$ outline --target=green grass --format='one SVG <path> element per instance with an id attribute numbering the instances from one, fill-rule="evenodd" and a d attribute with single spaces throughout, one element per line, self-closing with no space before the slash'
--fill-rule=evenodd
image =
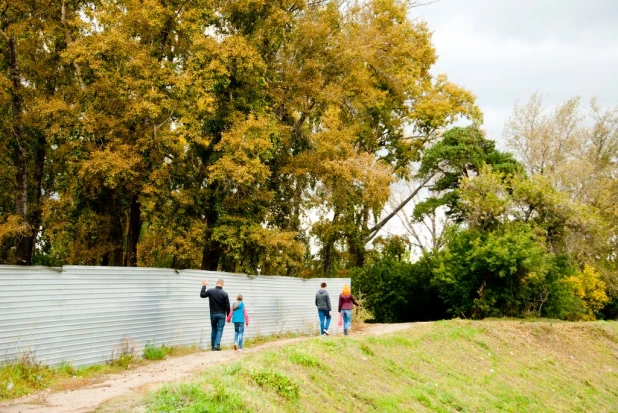
<path id="1" fill-rule="evenodd" d="M 28 352 L 24 352 L 19 359 L 7 365 L 0 367 L 0 400 L 8 398 L 18 397 L 29 393 L 38 390 L 48 387 L 54 376 L 54 370 L 37 362 L 33 353 Z"/>
<path id="2" fill-rule="evenodd" d="M 149 360 L 163 360 L 174 352 L 174 347 L 164 345 L 158 346 L 152 345 L 154 344 L 147 343 L 144 348 L 143 358 Z"/>
<path id="3" fill-rule="evenodd" d="M 149 404 L 151 410 L 161 412 L 193 413 L 214 412 L 226 413 L 231 412 L 250 412 L 253 410 L 245 405 L 238 394 L 233 391 L 224 387 L 216 381 L 213 385 L 213 391 L 207 393 L 203 387 L 196 384 L 183 384 L 173 387 L 165 388 L 152 397 Z"/>
<path id="4" fill-rule="evenodd" d="M 549 321 L 525 322 L 509 320 L 469 321 L 453 320 L 438 323 L 418 325 L 409 330 L 392 335 L 371 337 L 335 337 L 313 338 L 280 349 L 250 354 L 237 361 L 206 370 L 197 381 L 179 385 L 169 385 L 147 396 L 136 411 L 160 412 L 245 411 L 268 412 L 400 412 L 404 411 L 463 412 L 609 412 L 618 411 L 618 322 L 558 323 Z"/>
<path id="5" fill-rule="evenodd" d="M 145 348 L 143 359 L 126 353 L 114 354 L 107 363 L 80 367 L 75 367 L 69 363 L 63 363 L 56 367 L 51 367 L 43 365 L 37 361 L 33 353 L 27 352 L 22 353 L 20 358 L 0 366 L 0 400 L 10 399 L 22 396 L 48 388 L 66 391 L 86 386 L 104 375 L 120 373 L 148 363 L 152 360 L 160 360 L 160 353 L 164 354 L 162 358 L 186 355 L 199 351 L 197 346 L 164 346 L 156 347 L 148 344 Z"/>

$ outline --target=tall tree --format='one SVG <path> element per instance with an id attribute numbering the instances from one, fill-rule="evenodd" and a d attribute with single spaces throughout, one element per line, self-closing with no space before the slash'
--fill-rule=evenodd
<path id="1" fill-rule="evenodd" d="M 2 117 L 0 132 L 3 147 L 9 156 L 2 165 L 7 179 L 3 180 L 2 192 L 4 196 L 0 210 L 0 252 L 2 261 L 28 265 L 33 263 L 37 243 L 41 242 L 42 214 L 43 204 L 52 194 L 53 175 L 50 171 L 51 146 L 56 138 L 64 133 L 63 129 L 69 114 L 63 97 L 73 92 L 73 70 L 64 66 L 60 58 L 68 46 L 62 21 L 69 6 L 59 1 L 34 1 L 28 2 L 10 1 L 0 4 L 0 61 L 1 73 L 0 113 Z M 80 1 L 71 2 L 71 8 L 79 7 Z M 8 203 L 13 203 L 14 207 L 10 208 Z"/>
<path id="2" fill-rule="evenodd" d="M 69 62 L 75 62 L 76 74 L 81 85 L 80 92 L 71 102 L 75 117 L 79 120 L 74 129 L 60 144 L 65 171 L 57 185 L 58 197 L 50 201 L 48 209 L 49 231 L 58 252 L 62 252 L 65 260 L 73 263 L 135 266 L 138 261 L 137 253 L 144 215 L 143 205 L 166 174 L 167 161 L 183 151 L 183 144 L 172 126 L 177 110 L 177 85 L 190 42 L 183 30 L 185 22 L 193 19 L 200 2 L 187 7 L 183 2 L 105 1 L 89 4 L 66 18 L 72 41 L 63 57 Z M 68 223 L 60 219 L 71 217 Z"/>
<path id="3" fill-rule="evenodd" d="M 516 106 L 505 126 L 504 136 L 517 157 L 531 174 L 544 176 L 551 186 L 567 193 L 571 199 L 598 210 L 605 231 L 593 242 L 583 242 L 583 237 L 573 237 L 569 243 L 574 253 L 597 267 L 607 284 L 613 297 L 618 297 L 617 225 L 616 212 L 616 195 L 618 164 L 618 108 L 602 108 L 593 98 L 587 113 L 580 108 L 580 98 L 572 98 L 553 110 L 547 108 L 539 94 L 534 94 L 528 103 Z"/>

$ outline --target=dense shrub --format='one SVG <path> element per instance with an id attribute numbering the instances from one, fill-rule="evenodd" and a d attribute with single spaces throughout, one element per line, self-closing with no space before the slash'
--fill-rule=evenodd
<path id="1" fill-rule="evenodd" d="M 526 225 L 515 225 L 494 231 L 461 230 L 451 234 L 447 246 L 438 254 L 432 282 L 447 306 L 450 315 L 478 318 L 502 316 L 520 316 L 539 313 L 548 297 L 548 280 L 551 272 L 556 270 L 554 255 L 546 251 L 543 240 Z"/>
<path id="2" fill-rule="evenodd" d="M 355 291 L 363 294 L 365 306 L 374 316 L 376 322 L 394 322 L 421 321 L 441 319 L 445 317 L 445 308 L 431 284 L 432 270 L 432 262 L 429 258 L 425 258 L 416 263 L 401 262 L 390 257 L 385 257 L 370 265 L 355 271 L 352 276 L 353 280 L 352 284 Z"/>
<path id="3" fill-rule="evenodd" d="M 570 320 L 590 320 L 600 316 L 604 306 L 607 312 L 610 307 L 606 305 L 610 299 L 605 292 L 605 285 L 596 271 L 589 264 L 580 266 L 566 255 L 553 253 L 548 247 L 542 235 L 530 225 L 515 222 L 488 230 L 458 228 L 449 233 L 445 247 L 436 254 L 425 256 L 416 263 L 402 262 L 391 256 L 384 255 L 362 269 L 358 269 L 352 274 L 355 292 L 363 293 L 365 305 L 372 313 L 377 322 L 393 322 L 434 320 L 449 317 L 475 318 L 496 317 L 546 317 Z"/>

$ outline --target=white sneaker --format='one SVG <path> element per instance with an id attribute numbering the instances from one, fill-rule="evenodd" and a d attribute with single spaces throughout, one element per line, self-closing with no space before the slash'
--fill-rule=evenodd
<path id="1" fill-rule="evenodd" d="M 239 348 L 238 351 L 241 352 L 244 350 L 241 348 Z"/>
<path id="2" fill-rule="evenodd" d="M 328 331 L 326 329 L 324 330 L 323 331 L 325 335 L 329 335 Z"/>

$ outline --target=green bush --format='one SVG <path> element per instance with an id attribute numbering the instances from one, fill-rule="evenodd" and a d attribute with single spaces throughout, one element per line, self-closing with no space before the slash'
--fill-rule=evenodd
<path id="1" fill-rule="evenodd" d="M 531 226 L 521 223 L 512 223 L 490 231 L 463 229 L 450 234 L 445 248 L 437 254 L 432 281 L 452 317 L 480 318 L 489 317 L 546 317 L 575 320 L 590 316 L 590 312 L 567 281 L 578 271 L 567 256 L 555 254 L 548 249 L 542 235 Z"/>
<path id="2" fill-rule="evenodd" d="M 416 263 L 401 262 L 391 257 L 384 257 L 361 269 L 357 269 L 352 275 L 352 284 L 355 294 L 362 294 L 365 307 L 373 314 L 375 321 L 380 322 L 396 322 L 423 321 L 441 319 L 445 318 L 445 308 L 443 303 L 437 295 L 437 290 L 431 285 L 433 262 L 429 257 L 425 257 Z"/>
<path id="3" fill-rule="evenodd" d="M 392 257 L 383 255 L 364 268 L 355 270 L 352 275 L 352 283 L 355 293 L 363 294 L 365 307 L 372 313 L 376 322 L 399 322 L 443 319 L 447 316 L 467 318 L 504 317 L 545 317 L 572 320 L 590 319 L 597 315 L 581 295 L 574 287 L 584 274 L 567 255 L 555 253 L 548 247 L 543 234 L 531 225 L 519 222 L 512 222 L 487 230 L 460 228 L 455 228 L 445 235 L 446 243 L 442 250 L 432 255 L 425 256 L 415 263 L 402 262 Z"/>

